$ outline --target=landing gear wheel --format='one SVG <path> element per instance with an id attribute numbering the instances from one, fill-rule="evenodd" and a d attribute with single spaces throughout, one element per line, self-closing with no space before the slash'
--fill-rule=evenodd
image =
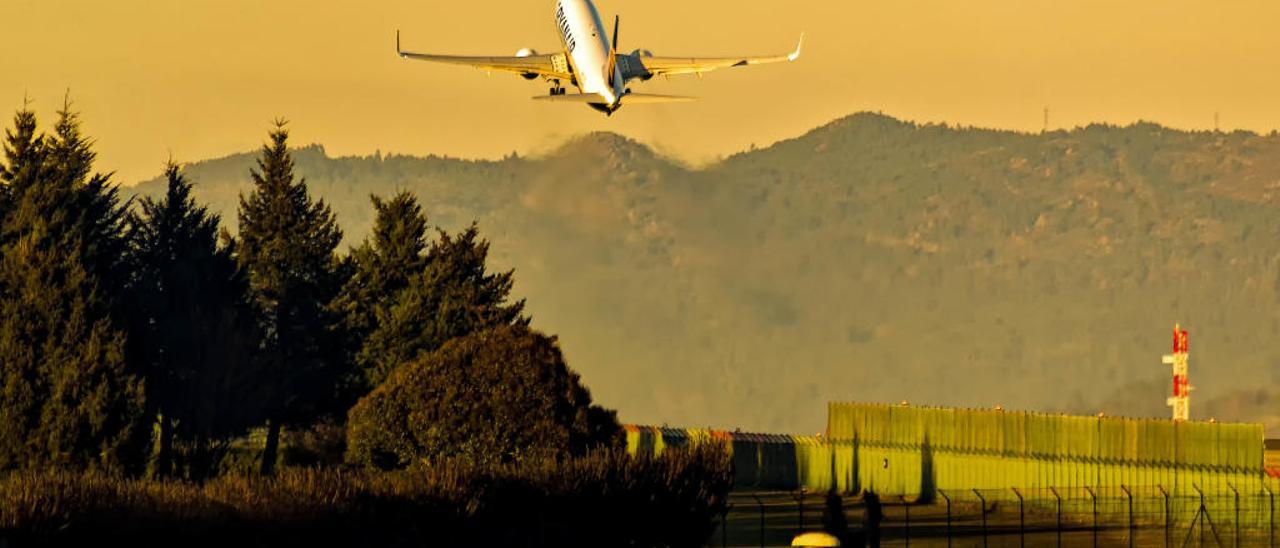
<path id="1" fill-rule="evenodd" d="M 552 82 L 554 86 L 550 90 L 550 95 L 554 96 L 565 95 L 566 93 L 566 89 L 560 85 L 560 81 L 556 80 Z"/>

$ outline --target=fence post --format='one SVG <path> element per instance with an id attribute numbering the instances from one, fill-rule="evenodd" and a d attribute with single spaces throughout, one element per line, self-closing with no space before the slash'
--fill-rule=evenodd
<path id="1" fill-rule="evenodd" d="M 800 530 L 803 531 L 804 527 L 804 515 L 805 507 L 804 509 L 805 497 L 806 493 L 805 488 L 801 487 L 800 489 L 799 506 L 799 514 Z"/>
<path id="2" fill-rule="evenodd" d="M 1017 497 L 1019 504 L 1020 547 L 1025 547 L 1025 524 L 1024 501 L 1024 497 L 1017 488 L 1011 488 L 1011 489 Z"/>
<path id="3" fill-rule="evenodd" d="M 951 500 L 944 490 L 938 488 L 937 492 L 943 497 L 946 502 L 946 526 L 947 544 L 948 548 L 951 548 L 952 544 L 952 523 L 951 504 Z"/>
<path id="4" fill-rule="evenodd" d="M 1164 522 L 1165 544 L 1166 548 L 1171 548 L 1171 535 L 1170 512 L 1170 495 L 1164 488 L 1162 485 L 1156 485 L 1163 497 L 1164 503 Z"/>
<path id="5" fill-rule="evenodd" d="M 1099 534 L 1098 523 L 1097 496 L 1092 487 L 1085 487 L 1086 490 L 1092 498 L 1093 520 L 1093 547 L 1097 548 L 1098 544 L 1098 532 Z"/>
<path id="6" fill-rule="evenodd" d="M 1135 547 L 1135 526 L 1133 508 L 1133 497 L 1129 488 L 1124 485 L 1120 485 L 1121 489 L 1125 494 L 1128 500 L 1128 530 L 1129 544 L 1130 548 Z"/>
<path id="7" fill-rule="evenodd" d="M 1196 490 L 1199 496 L 1200 505 L 1196 516 L 1200 519 L 1200 536 L 1199 543 L 1203 547 L 1205 534 L 1205 526 L 1204 519 L 1206 511 L 1205 496 L 1203 491 L 1194 483 L 1192 483 L 1192 487 Z M 1193 533 L 1196 521 L 1193 519 L 1191 526 L 1193 530 L 1189 530 L 1188 535 L 1189 536 Z M 1186 543 L 1184 540 L 1184 546 Z"/>
<path id="8" fill-rule="evenodd" d="M 1268 517 L 1269 531 L 1269 545 L 1273 548 L 1275 547 L 1275 523 L 1274 519 L 1275 511 L 1275 503 L 1274 494 L 1270 488 L 1266 484 L 1264 479 L 1263 488 L 1268 495 L 1269 503 L 1269 513 Z"/>
<path id="9" fill-rule="evenodd" d="M 988 543 L 986 509 L 985 499 L 977 489 L 973 489 L 973 491 L 980 501 L 980 510 L 982 526 L 983 546 L 986 548 Z"/>
<path id="10" fill-rule="evenodd" d="M 728 515 L 734 505 L 728 504 L 722 514 L 722 548 L 727 548 L 727 531 Z"/>
<path id="11" fill-rule="evenodd" d="M 905 546 L 910 547 L 910 507 L 906 499 L 906 495 L 901 495 L 900 497 L 904 510 L 905 514 L 904 536 Z"/>
<path id="12" fill-rule="evenodd" d="M 765 508 L 763 502 L 756 493 L 752 493 L 751 495 L 755 500 L 758 506 L 760 515 L 759 528 L 760 547 L 765 548 Z"/>
<path id="13" fill-rule="evenodd" d="M 799 505 L 798 512 L 798 523 L 797 532 L 804 532 L 804 508 L 805 490 L 802 486 L 799 490 L 799 494 L 798 498 L 793 495 L 793 499 L 798 501 Z"/>
<path id="14" fill-rule="evenodd" d="M 1233 543 L 1236 548 L 1240 548 L 1240 506 L 1239 493 L 1236 487 L 1231 483 L 1227 481 L 1227 486 L 1233 491 L 1234 501 L 1234 541 Z"/>
<path id="15" fill-rule="evenodd" d="M 1056 488 L 1050 487 L 1049 489 L 1054 496 L 1056 501 L 1056 511 L 1057 521 L 1056 525 L 1057 537 L 1057 546 L 1061 548 L 1062 544 L 1062 499 Z"/>

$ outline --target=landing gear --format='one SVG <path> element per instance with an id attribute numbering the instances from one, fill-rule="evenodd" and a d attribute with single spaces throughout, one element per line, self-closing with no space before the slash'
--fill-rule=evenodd
<path id="1" fill-rule="evenodd" d="M 559 80 L 553 80 L 553 86 L 550 90 L 550 95 L 555 96 L 565 95 L 568 91 L 561 85 Z"/>

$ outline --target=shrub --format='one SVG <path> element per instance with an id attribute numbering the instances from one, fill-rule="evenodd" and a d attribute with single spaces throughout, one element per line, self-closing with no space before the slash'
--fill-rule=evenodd
<path id="1" fill-rule="evenodd" d="M 672 451 L 656 457 L 631 457 L 617 448 L 577 458 L 490 465 L 453 460 L 391 473 L 361 469 L 286 469 L 273 477 L 222 477 L 202 485 L 132 479 L 72 472 L 18 472 L 0 478 L 0 543 L 16 547 L 35 545 L 222 546 L 314 545 L 375 546 L 531 545 L 536 546 L 700 546 L 708 539 L 724 506 L 732 480 L 727 450 L 717 444 Z"/>
<path id="2" fill-rule="evenodd" d="M 622 435 L 613 412 L 591 404 L 590 394 L 564 362 L 557 340 L 521 326 L 503 326 L 452 340 L 437 351 L 397 368 L 382 385 L 357 403 L 349 412 L 347 438 L 347 462 L 387 469 L 403 468 L 413 463 L 459 457 L 486 463 L 507 463 L 521 460 L 583 454 L 592 448 L 619 445 Z"/>

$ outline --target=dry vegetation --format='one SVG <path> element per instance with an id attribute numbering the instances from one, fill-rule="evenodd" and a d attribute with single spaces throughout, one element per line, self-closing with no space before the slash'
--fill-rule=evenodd
<path id="1" fill-rule="evenodd" d="M 372 472 L 348 469 L 285 469 L 273 478 L 225 476 L 202 484 L 125 479 L 96 474 L 48 471 L 14 472 L 0 479 L 0 537 L 15 546 L 53 545 L 204 546 L 329 545 L 340 546 L 505 545 L 530 543 L 536 546 L 701 546 L 724 507 L 732 479 L 727 453 L 716 445 L 671 452 L 659 457 L 631 457 L 622 451 L 596 453 L 582 458 L 508 465 L 473 465 L 462 462 L 444 462 L 397 472 Z"/>

